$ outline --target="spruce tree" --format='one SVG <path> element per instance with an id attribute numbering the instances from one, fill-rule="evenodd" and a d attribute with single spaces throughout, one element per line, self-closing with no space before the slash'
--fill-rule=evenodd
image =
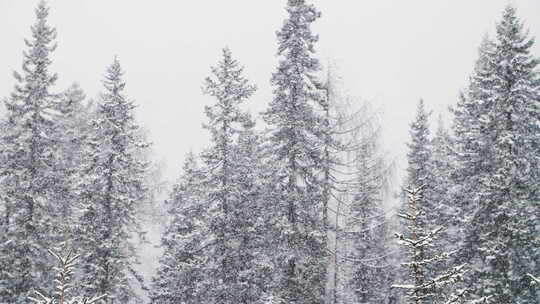
<path id="1" fill-rule="evenodd" d="M 189 303 L 200 303 L 206 301 L 206 289 L 201 288 L 208 278 L 206 268 L 208 261 L 208 254 L 206 254 L 213 242 L 208 240 L 209 230 L 207 216 L 208 199 L 207 189 L 204 183 L 205 179 L 205 173 L 199 166 L 194 154 L 190 153 L 186 158 L 183 167 L 182 174 L 166 203 L 168 210 L 169 219 L 162 237 L 161 242 L 163 253 L 160 258 L 157 273 L 153 279 L 150 295 L 151 303 L 160 304 Z"/>
<path id="2" fill-rule="evenodd" d="M 423 186 L 422 192 L 423 202 L 416 207 L 426 216 L 421 216 L 416 219 L 417 223 L 421 229 L 417 232 L 419 237 L 428 237 L 424 233 L 429 233 L 441 226 L 450 226 L 452 234 L 455 226 L 448 223 L 454 217 L 451 205 L 448 199 L 449 179 L 451 171 L 451 153 L 449 149 L 450 137 L 446 132 L 441 118 L 440 118 L 435 136 L 431 139 L 429 125 L 429 120 L 431 113 L 426 110 L 424 103 L 421 99 L 417 108 L 416 117 L 410 128 L 411 141 L 407 145 L 409 149 L 407 155 L 408 165 L 407 169 L 406 184 L 415 187 Z M 441 240 L 432 246 L 423 246 L 417 249 L 421 258 L 435 255 L 438 251 L 449 252 L 456 250 L 456 246 L 449 246 L 456 237 L 450 238 L 447 229 L 441 229 L 436 236 Z M 435 275 L 439 269 L 455 262 L 449 259 L 434 261 L 422 268 L 423 275 L 429 277 Z M 443 294 L 448 290 L 439 290 L 438 294 Z M 403 228 L 407 229 L 405 220 Z"/>
<path id="3" fill-rule="evenodd" d="M 236 204 L 233 215 L 234 223 L 231 227 L 232 242 L 235 258 L 233 266 L 236 270 L 237 278 L 234 283 L 233 294 L 239 303 L 260 303 L 267 294 L 275 270 L 272 264 L 273 250 L 269 245 L 272 235 L 268 233 L 268 229 L 271 225 L 271 220 L 266 218 L 267 211 L 266 191 L 269 182 L 268 175 L 269 171 L 262 137 L 255 129 L 255 122 L 248 116 L 244 122 L 234 146 L 232 160 L 235 166 L 231 180 L 236 186 L 234 200 Z"/>
<path id="4" fill-rule="evenodd" d="M 436 224 L 443 225 L 449 230 L 446 232 L 441 232 L 441 247 L 449 251 L 457 248 L 455 245 L 456 238 L 455 231 L 456 229 L 455 224 L 456 209 L 451 202 L 450 195 L 451 189 L 454 187 L 451 176 L 454 166 L 453 160 L 452 139 L 444 124 L 442 116 L 439 116 L 436 132 L 430 144 L 432 149 L 431 158 L 429 164 L 430 165 L 432 190 L 431 195 L 434 209 L 430 211 L 437 220 Z"/>
<path id="5" fill-rule="evenodd" d="M 411 141 L 407 145 L 408 149 L 407 158 L 408 165 L 407 169 L 406 184 L 415 186 L 416 187 L 423 185 L 431 178 L 430 164 L 431 156 L 429 121 L 430 114 L 425 108 L 424 100 L 420 100 L 418 104 L 415 119 L 410 126 L 410 131 Z"/>
<path id="6" fill-rule="evenodd" d="M 434 247 L 434 244 L 443 228 L 442 226 L 431 230 L 426 230 L 422 224 L 429 215 L 429 211 L 421 206 L 426 203 L 423 194 L 423 185 L 416 188 L 406 190 L 408 196 L 407 209 L 398 215 L 406 221 L 406 233 L 402 234 L 396 234 L 400 244 L 407 250 L 407 261 L 402 265 L 408 269 L 409 277 L 408 284 L 393 285 L 394 288 L 404 289 L 406 292 L 407 303 L 415 304 L 432 303 L 442 303 L 446 304 L 455 303 L 461 303 L 466 291 L 455 286 L 462 278 L 465 271 L 464 265 L 454 266 L 447 270 L 443 270 L 437 269 L 436 274 L 432 269 L 437 262 L 441 262 L 448 261 L 452 253 L 448 252 L 439 252 L 426 249 Z M 452 293 L 446 297 L 442 289 L 446 285 L 450 285 Z"/>
<path id="7" fill-rule="evenodd" d="M 470 255 L 464 240 L 466 234 L 465 230 L 475 210 L 478 198 L 476 194 L 481 184 L 480 180 L 481 174 L 486 170 L 484 158 L 487 154 L 486 137 L 482 135 L 481 120 L 479 119 L 487 104 L 482 101 L 487 99 L 487 93 L 490 86 L 485 76 L 490 73 L 489 66 L 490 56 L 494 46 L 488 36 L 484 36 L 478 51 L 478 57 L 472 74 L 469 79 L 469 85 L 460 95 L 457 105 L 451 109 L 453 116 L 452 135 L 452 145 L 451 156 L 453 165 L 451 174 L 449 176 L 454 187 L 448 189 L 448 195 L 449 203 L 455 208 L 455 215 L 453 219 L 453 224 L 456 229 L 455 233 L 452 237 L 456 239 L 456 247 L 461 249 L 461 254 L 455 257 L 461 262 L 467 261 Z"/>
<path id="8" fill-rule="evenodd" d="M 137 260 L 132 238 L 140 229 L 136 216 L 137 206 L 145 200 L 146 192 L 144 181 L 147 164 L 138 157 L 141 149 L 145 149 L 149 145 L 139 140 L 138 128 L 134 115 L 135 104 L 124 95 L 125 83 L 122 78 L 123 74 L 119 61 L 115 58 L 113 64 L 107 69 L 104 81 L 104 92 L 95 117 L 91 123 L 92 130 L 87 145 L 87 163 L 83 170 L 83 177 L 78 186 L 80 206 L 78 211 L 80 215 L 76 233 L 77 243 L 82 252 L 81 259 L 83 279 L 83 291 L 84 295 L 107 294 L 105 302 L 110 304 L 131 303 L 138 301 L 134 286 L 142 280 L 133 267 Z"/>
<path id="9" fill-rule="evenodd" d="M 432 114 L 425 109 L 424 101 L 420 100 L 418 104 L 415 119 L 410 125 L 410 134 L 411 138 L 409 143 L 407 143 L 408 150 L 407 155 L 407 161 L 408 165 L 406 170 L 405 185 L 411 185 L 411 187 L 418 187 L 425 184 L 433 178 L 431 165 L 432 151 L 429 124 L 429 117 Z M 432 188 L 428 188 L 423 191 L 427 203 L 418 206 L 425 213 L 430 212 L 431 215 L 435 207 L 430 200 L 432 192 Z M 419 219 L 419 223 L 426 232 L 434 228 L 433 222 L 437 220 L 435 217 L 430 219 L 424 217 Z"/>
<path id="10" fill-rule="evenodd" d="M 62 220 L 62 231 L 66 239 L 71 239 L 70 232 L 72 227 L 77 223 L 74 214 L 74 206 L 77 200 L 76 186 L 81 177 L 80 170 L 86 160 L 84 156 L 84 151 L 89 130 L 89 124 L 92 117 L 92 109 L 91 104 L 85 102 L 87 98 L 80 86 L 76 82 L 60 95 L 56 105 L 59 113 L 56 118 L 57 122 L 56 134 L 54 135 L 58 138 L 59 156 L 60 157 L 58 170 L 65 179 L 56 202 L 59 206 L 59 215 Z"/>
<path id="11" fill-rule="evenodd" d="M 56 95 L 51 91 L 58 76 L 50 71 L 52 61 L 50 57 L 55 48 L 56 30 L 48 24 L 49 10 L 45 2 L 41 0 L 35 10 L 36 22 L 31 26 L 32 38 L 25 41 L 27 49 L 23 54 L 22 73 L 14 72 L 14 76 L 17 82 L 14 91 L 6 102 L 7 115 L 1 140 L 2 163 L 0 169 L 4 208 L 2 234 L 0 241 L 0 252 L 0 302 L 9 303 L 26 303 L 26 298 L 33 287 L 39 285 L 40 281 L 49 279 L 48 265 L 49 260 L 46 249 L 50 243 L 58 241 L 59 219 L 56 200 L 63 177 L 57 173 L 58 163 L 57 139 L 53 136 L 56 127 L 55 118 L 55 105 Z"/>
<path id="12" fill-rule="evenodd" d="M 466 227 L 464 247 L 468 258 L 472 259 L 471 265 L 475 265 L 468 280 L 475 298 L 489 297 L 491 301 L 498 303 L 531 303 L 539 300 L 539 295 L 525 277 L 526 273 L 536 272 L 540 270 L 537 262 L 540 252 L 533 246 L 533 239 L 538 233 L 537 223 L 540 210 L 537 179 L 540 171 L 538 155 L 540 138 L 540 104 L 538 68 L 539 60 L 529 53 L 535 40 L 529 38 L 522 21 L 517 17 L 515 8 L 508 6 L 503 13 L 502 19 L 497 25 L 495 38 L 488 52 L 482 70 L 476 77 L 481 95 L 476 98 L 476 103 L 481 109 L 479 118 L 476 123 L 479 127 L 478 137 L 472 139 L 477 140 L 478 146 L 474 152 L 480 156 L 478 170 L 472 174 L 479 187 L 466 193 L 471 197 L 468 201 L 472 214 Z"/>
<path id="13" fill-rule="evenodd" d="M 241 104 L 250 98 L 256 88 L 243 76 L 243 69 L 236 60 L 232 58 L 230 50 L 226 48 L 223 52 L 223 57 L 217 66 L 212 68 L 212 76 L 206 78 L 204 92 L 215 98 L 216 103 L 205 108 L 206 115 L 208 120 L 204 127 L 209 130 L 211 137 L 211 145 L 201 156 L 208 171 L 206 183 L 209 191 L 209 226 L 211 235 L 215 238 L 215 243 L 212 247 L 211 261 L 208 265 L 207 272 L 217 274 L 208 276 L 212 301 L 218 303 L 237 303 L 242 301 L 239 285 L 238 267 L 241 263 L 238 249 L 233 247 L 240 241 L 237 229 L 244 226 L 240 222 L 244 220 L 242 215 L 244 207 L 249 209 L 249 205 L 245 205 L 242 197 L 243 193 L 234 179 L 234 171 L 240 164 L 234 162 L 234 143 L 237 139 L 243 123 L 248 119 L 245 113 L 240 108 Z"/>
<path id="14" fill-rule="evenodd" d="M 303 0 L 288 0 L 287 9 L 288 16 L 278 34 L 278 45 L 279 65 L 271 80 L 274 90 L 274 98 L 262 116 L 270 127 L 270 139 L 272 152 L 274 156 L 272 160 L 276 169 L 273 196 L 271 200 L 275 234 L 274 239 L 278 241 L 275 260 L 279 272 L 273 294 L 274 300 L 296 303 L 321 303 L 325 300 L 326 271 L 328 262 L 325 226 L 322 219 L 324 202 L 319 173 L 323 165 L 322 147 L 324 142 L 324 125 L 319 108 L 321 98 L 315 74 L 319 69 L 319 62 L 314 56 L 314 45 L 318 39 L 311 31 L 311 25 L 320 15 L 313 5 L 308 4 Z"/>

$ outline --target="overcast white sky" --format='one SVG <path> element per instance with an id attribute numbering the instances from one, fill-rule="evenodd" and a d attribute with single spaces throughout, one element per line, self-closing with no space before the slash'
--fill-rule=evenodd
<path id="1" fill-rule="evenodd" d="M 100 89 L 105 67 L 111 63 L 114 55 L 118 55 L 126 71 L 127 93 L 139 103 L 139 120 L 150 132 L 159 159 L 167 163 L 166 177 L 175 178 L 185 153 L 190 150 L 199 151 L 207 142 L 207 135 L 200 125 L 204 121 L 203 106 L 210 100 L 201 94 L 201 83 L 209 73 L 209 67 L 219 59 L 221 47 L 230 46 L 234 56 L 246 67 L 246 74 L 260 87 L 250 106 L 254 113 L 264 109 L 272 97 L 269 79 L 277 63 L 275 32 L 281 25 L 285 16 L 285 0 L 50 0 L 51 11 L 50 23 L 58 29 L 58 49 L 53 55 L 53 70 L 60 74 L 56 89 L 61 90 L 73 82 L 79 82 L 90 98 L 96 96 Z M 312 0 L 323 14 L 314 28 L 321 38 L 317 48 L 324 63 L 329 58 L 338 63 L 347 87 L 354 95 L 370 100 L 378 107 L 384 109 L 385 138 L 392 153 L 402 159 L 408 134 L 408 124 L 413 118 L 417 100 L 422 97 L 435 113 L 446 112 L 447 106 L 456 103 L 458 91 L 465 85 L 477 54 L 477 48 L 485 32 L 493 32 L 494 26 L 506 4 L 513 3 L 533 35 L 540 35 L 540 0 L 409 0 Z M 33 8 L 39 0 L 0 0 L 0 96 L 8 96 L 14 85 L 12 70 L 20 70 L 24 45 L 23 38 L 31 36 L 29 28 L 34 20 Z M 540 47 L 535 45 L 535 54 L 540 56 Z"/>

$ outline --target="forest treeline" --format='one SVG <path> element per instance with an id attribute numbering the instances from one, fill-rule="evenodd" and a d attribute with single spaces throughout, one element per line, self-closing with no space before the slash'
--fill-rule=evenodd
<path id="1" fill-rule="evenodd" d="M 451 127 L 447 129 L 441 117 L 431 135 L 433 120 L 429 105 L 420 100 L 414 121 L 410 125 L 406 176 L 398 195 L 392 182 L 396 170 L 381 141 L 381 128 L 375 107 L 343 93 L 341 80 L 334 68 L 321 66 L 315 51 L 318 37 L 310 27 L 321 15 L 315 7 L 304 0 L 286 0 L 287 16 L 277 34 L 278 65 L 270 80 L 274 95 L 264 111 L 255 116 L 244 110 L 257 90 L 229 48 L 223 48 L 221 60 L 211 67 L 202 89 L 214 101 L 204 108 L 210 141 L 202 152 L 185 155 L 180 175 L 163 205 L 159 201 L 151 145 L 135 116 L 136 103 L 129 97 L 118 57 L 106 68 L 100 96 L 91 100 L 76 83 L 63 91 L 54 86 L 58 76 L 50 69 L 56 44 L 56 29 L 47 23 L 49 9 L 44 0 L 35 9 L 36 19 L 25 47 L 21 71 L 14 72 L 16 84 L 10 96 L 5 99 L 5 112 L 0 124 L 0 303 L 26 304 L 38 292 L 38 303 L 69 303 L 67 297 L 95 297 L 92 303 L 122 304 L 135 303 L 171 304 L 186 303 L 336 304 L 371 303 L 539 303 L 538 282 L 540 271 L 540 60 L 530 52 L 534 42 L 513 5 L 505 8 L 492 36 L 485 36 L 466 86 L 450 110 Z M 159 220 L 164 223 L 159 264 L 152 281 L 145 280 L 137 267 L 141 253 L 137 244 L 145 235 L 144 219 L 149 209 L 163 207 L 167 210 Z M 388 203 L 399 199 L 397 208 Z"/>

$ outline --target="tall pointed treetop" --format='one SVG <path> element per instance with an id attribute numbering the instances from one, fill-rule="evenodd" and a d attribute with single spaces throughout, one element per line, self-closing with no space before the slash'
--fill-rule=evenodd
<path id="1" fill-rule="evenodd" d="M 430 113 L 425 108 L 424 101 L 420 99 L 417 109 L 415 120 L 411 123 L 410 128 L 411 142 L 407 144 L 409 151 L 407 155 L 409 165 L 407 169 L 408 175 L 408 180 L 407 182 L 409 185 L 420 186 L 424 184 L 428 176 L 428 170 L 427 165 L 430 158 L 430 138 L 429 121 Z"/>
<path id="2" fill-rule="evenodd" d="M 55 38 L 56 40 L 56 29 L 48 25 L 47 19 L 49 14 L 49 10 L 45 1 L 41 1 L 35 10 L 36 21 L 31 27 L 32 39 L 25 39 L 25 43 L 28 48 L 23 54 L 22 74 L 14 71 L 14 76 L 18 82 L 15 86 L 15 90 L 12 94 L 12 100 L 7 104 L 8 109 L 14 110 L 15 103 L 19 101 L 28 106 L 32 105 L 35 106 L 40 105 L 39 108 L 47 108 L 52 103 L 51 98 L 50 87 L 57 81 L 57 74 L 48 72 L 52 61 L 49 54 L 54 51 L 56 47 Z"/>
<path id="3" fill-rule="evenodd" d="M 211 68 L 212 75 L 206 78 L 204 83 L 203 92 L 218 99 L 214 105 L 205 107 L 206 114 L 210 121 L 208 126 L 213 125 L 227 123 L 226 128 L 233 127 L 229 124 L 237 122 L 241 123 L 244 119 L 244 115 L 240 110 L 239 105 L 253 95 L 256 90 L 256 86 L 251 84 L 243 75 L 244 68 L 240 65 L 238 61 L 233 58 L 231 51 L 227 48 L 222 49 L 222 59 L 217 66 Z"/>

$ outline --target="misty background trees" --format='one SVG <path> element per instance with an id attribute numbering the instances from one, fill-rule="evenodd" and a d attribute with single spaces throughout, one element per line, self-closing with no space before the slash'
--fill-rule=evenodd
<path id="1" fill-rule="evenodd" d="M 206 107 L 204 127 L 211 137 L 206 149 L 181 156 L 183 167 L 175 184 L 165 194 L 157 163 L 152 161 L 151 143 L 135 114 L 136 101 L 131 98 L 119 57 L 114 57 L 105 70 L 102 93 L 91 100 L 76 83 L 63 90 L 54 86 L 58 76 L 50 68 L 57 42 L 57 30 L 48 23 L 49 6 L 42 0 L 35 10 L 36 19 L 26 44 L 21 72 L 14 73 L 17 84 L 5 101 L 6 112 L 0 123 L 0 303 L 25 303 L 38 290 L 46 301 L 61 301 L 62 293 L 54 293 L 55 259 L 64 263 L 80 297 L 104 296 L 95 303 L 456 303 L 534 303 L 540 299 L 536 285 L 540 258 L 538 220 L 540 213 L 540 88 L 539 59 L 529 51 L 534 43 L 514 6 L 505 7 L 493 37 L 485 36 L 468 82 L 450 112 L 452 120 L 448 128 L 441 117 L 434 123 L 428 100 L 419 102 L 415 119 L 411 122 L 405 179 L 399 182 L 393 160 L 383 144 L 379 110 L 371 103 L 349 95 L 336 67 L 322 64 L 316 53 L 318 37 L 311 27 L 322 14 L 306 0 L 288 0 L 285 5 L 287 16 L 277 34 L 277 67 L 270 80 L 274 94 L 263 113 L 250 113 L 244 109 L 257 89 L 232 51 L 226 48 L 206 79 L 201 79 L 203 93 L 212 97 L 213 103 Z M 140 262 L 152 245 L 160 249 L 155 271 L 142 271 Z M 70 255 L 46 253 L 60 244 L 78 250 L 78 269 L 71 271 Z M 157 225 L 160 238 L 147 231 Z M 410 190 L 403 195 L 400 186 Z"/>

